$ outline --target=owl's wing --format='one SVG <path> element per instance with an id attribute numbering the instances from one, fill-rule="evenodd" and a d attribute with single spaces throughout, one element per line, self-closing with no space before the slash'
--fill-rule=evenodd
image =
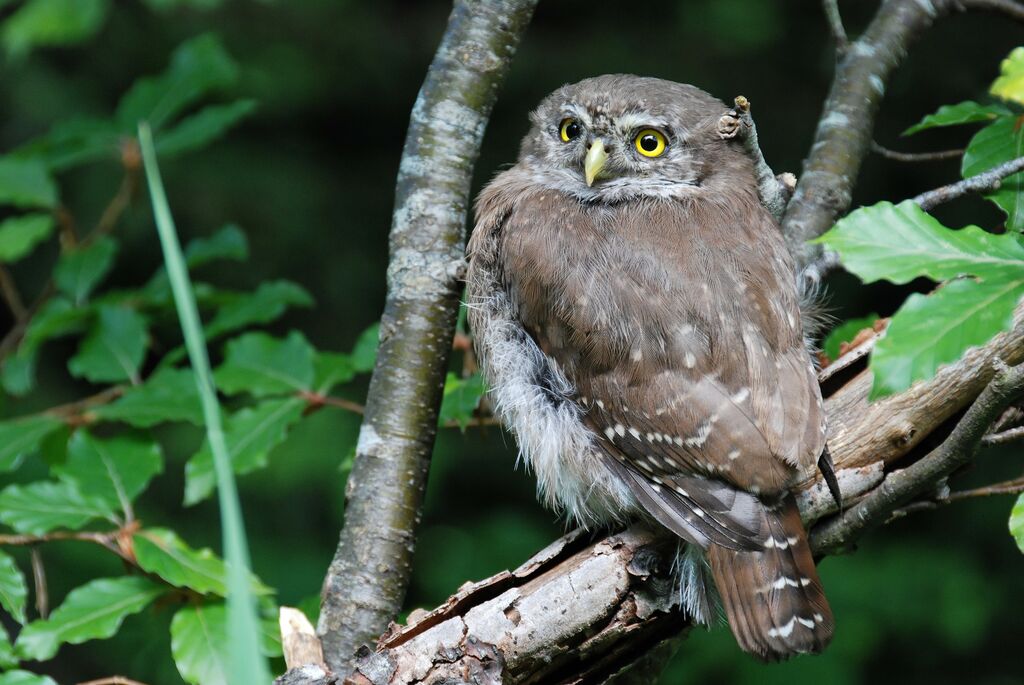
<path id="1" fill-rule="evenodd" d="M 772 374 L 756 387 L 727 388 L 713 373 L 699 374 L 690 369 L 666 370 L 642 381 L 631 377 L 628 370 L 614 370 L 589 378 L 577 378 L 588 394 L 577 397 L 586 412 L 583 419 L 595 434 L 610 468 L 618 472 L 647 511 L 661 523 L 683 537 L 706 547 L 708 541 L 735 549 L 760 549 L 767 535 L 758 494 L 782 493 L 793 478 L 795 466 L 773 449 L 773 443 L 797 442 L 817 443 L 819 428 L 812 414 L 815 408 L 804 360 L 795 356 L 791 360 L 782 355 L 779 370 L 771 363 Z M 786 425 L 799 427 L 806 434 L 785 436 Z M 757 415 L 762 406 L 767 412 L 763 420 Z"/>

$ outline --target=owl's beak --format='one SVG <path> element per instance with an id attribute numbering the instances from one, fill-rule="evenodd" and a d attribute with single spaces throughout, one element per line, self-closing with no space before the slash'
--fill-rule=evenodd
<path id="1" fill-rule="evenodd" d="M 585 178 L 588 186 L 592 186 L 594 181 L 603 169 L 608 157 L 603 141 L 601 139 L 597 139 L 592 142 L 587 152 L 584 163 Z"/>

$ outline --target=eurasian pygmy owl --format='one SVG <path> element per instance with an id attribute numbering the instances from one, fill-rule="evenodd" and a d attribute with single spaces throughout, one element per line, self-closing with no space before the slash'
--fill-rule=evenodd
<path id="1" fill-rule="evenodd" d="M 732 630 L 742 649 L 769 660 L 822 650 L 831 638 L 833 622 L 790 489 L 802 468 L 815 463 L 824 449 L 825 429 L 821 396 L 803 334 L 796 275 L 777 223 L 759 200 L 753 163 L 738 140 L 723 140 L 716 125 L 727 107 L 698 88 L 652 78 L 610 74 L 562 87 L 545 99 L 534 114 L 517 163 L 490 182 L 478 200 L 476 226 L 469 244 L 467 303 L 476 346 L 496 413 L 516 436 L 524 459 L 536 475 L 541 499 L 587 526 L 645 517 L 667 528 L 706 556 L 692 559 L 685 573 L 684 604 L 694 619 L 708 621 L 708 605 L 700 584 L 702 566 L 708 564 Z"/>

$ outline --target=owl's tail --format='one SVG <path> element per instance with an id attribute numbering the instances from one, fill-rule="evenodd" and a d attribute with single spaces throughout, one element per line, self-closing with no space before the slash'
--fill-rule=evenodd
<path id="1" fill-rule="evenodd" d="M 816 569 L 794 499 L 790 496 L 775 505 L 764 505 L 762 530 L 768 532 L 764 549 L 756 551 L 733 550 L 712 544 L 706 552 L 731 630 L 742 649 L 766 661 L 782 660 L 799 653 L 818 653 L 830 642 L 834 628 L 834 621 Z"/>

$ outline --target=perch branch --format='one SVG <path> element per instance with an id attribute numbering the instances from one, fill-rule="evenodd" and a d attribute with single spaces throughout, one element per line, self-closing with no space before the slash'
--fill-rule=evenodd
<path id="1" fill-rule="evenodd" d="M 516 570 L 464 587 L 433 612 L 412 612 L 407 626 L 393 626 L 379 641 L 377 651 L 363 650 L 355 672 L 346 682 L 355 685 L 438 685 L 445 682 L 474 682 L 484 685 L 539 682 L 562 683 L 598 682 L 623 668 L 630 659 L 662 646 L 686 632 L 688 624 L 661 599 L 671 583 L 664 570 L 665 549 L 654 534 L 639 525 L 591 543 L 579 531 L 567 535 Z M 988 386 L 940 449 L 942 454 L 964 456 L 972 452 L 955 449 L 973 444 L 1024 383 L 1024 365 L 992 381 L 994 359 L 1020 360 L 1024 355 L 1024 326 L 1019 326 L 942 370 L 932 379 L 868 406 L 866 399 L 871 380 L 865 359 L 879 333 L 870 336 L 820 373 L 832 431 L 830 439 L 841 488 L 847 499 L 869 502 L 899 473 L 920 480 L 914 490 L 920 492 L 934 486 L 936 458 L 926 457 L 883 479 L 884 465 L 914 459 L 914 449 L 928 434 L 945 432 L 945 425 Z M 811 529 L 816 552 L 822 552 L 820 532 L 832 525 L 828 519 L 814 527 L 815 520 L 836 510 L 819 473 L 809 472 L 797 500 L 803 517 Z M 863 527 L 844 530 L 843 546 L 851 544 L 865 531 Z M 887 516 L 900 507 L 894 502 L 881 509 Z M 941 461 L 943 473 L 952 462 Z"/>
<path id="2" fill-rule="evenodd" d="M 961 157 L 965 151 L 964 149 L 954 149 L 923 153 L 906 153 L 893 150 L 885 147 L 874 141 L 871 141 L 871 151 L 887 159 L 900 162 L 909 163 L 920 163 L 952 159 Z"/>
<path id="3" fill-rule="evenodd" d="M 1004 163 L 973 177 L 923 193 L 913 198 L 914 202 L 920 205 L 922 209 L 928 210 L 938 205 L 954 200 L 971 193 L 986 193 L 998 190 L 1002 181 L 1009 176 L 1024 170 L 1024 155 Z"/>
<path id="4" fill-rule="evenodd" d="M 532 15 L 537 0 L 461 0 L 455 3 L 444 36 L 413 108 L 397 182 L 388 271 L 388 292 L 381 324 L 381 344 L 371 382 L 353 468 L 347 482 L 345 522 L 336 552 L 324 580 L 318 632 L 323 642 L 325 660 L 332 670 L 342 674 L 357 647 L 373 640 L 400 610 L 410 575 L 415 536 L 435 434 L 447 363 L 457 315 L 471 177 L 487 119 L 516 47 Z"/>

